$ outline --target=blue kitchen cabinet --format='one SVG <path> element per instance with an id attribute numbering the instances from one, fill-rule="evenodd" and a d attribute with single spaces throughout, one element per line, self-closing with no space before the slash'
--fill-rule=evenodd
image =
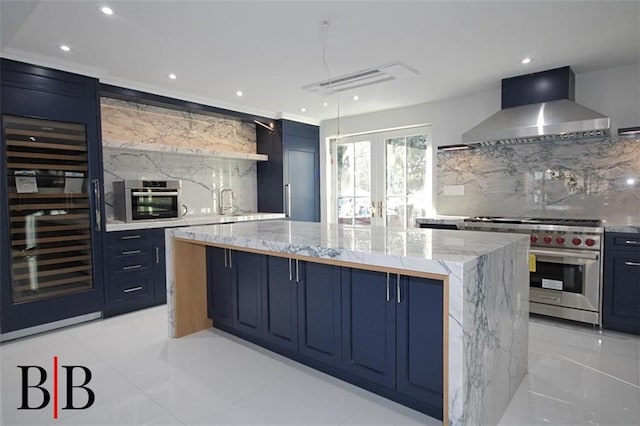
<path id="1" fill-rule="evenodd" d="M 396 355 L 396 327 L 395 323 L 396 311 L 396 303 L 393 297 L 395 284 L 388 273 L 357 269 L 343 268 L 343 291 L 342 295 L 343 313 L 342 330 L 343 342 L 343 366 L 347 371 L 370 381 L 384 386 L 393 389 L 395 385 Z"/>
<path id="2" fill-rule="evenodd" d="M 0 161 L 2 168 L 0 175 L 0 305 L 0 334 L 54 323 L 64 319 L 98 317 L 104 306 L 102 237 L 104 230 L 100 125 L 99 84 L 97 79 L 41 66 L 0 58 L 0 116 L 1 120 Z M 34 185 L 28 192 L 16 184 L 16 174 L 30 175 Z"/>
<path id="3" fill-rule="evenodd" d="M 208 296 L 207 303 L 208 311 L 208 317 L 212 319 L 214 326 L 221 325 L 232 327 L 233 312 L 232 305 L 233 298 L 232 289 L 232 270 L 229 261 L 229 256 L 230 250 L 216 247 L 207 247 L 207 286 Z"/>
<path id="4" fill-rule="evenodd" d="M 298 318 L 297 293 L 300 280 L 300 273 L 296 268 L 296 260 L 282 257 L 266 256 L 267 272 L 264 284 L 263 304 L 264 320 L 264 339 L 273 343 L 283 348 L 296 351 L 298 343 L 298 333 L 297 326 Z"/>
<path id="5" fill-rule="evenodd" d="M 443 398 L 443 285 L 440 281 L 365 270 L 343 268 L 343 368 L 350 373 L 386 388 L 383 394 L 407 404 L 438 418 L 442 418 Z"/>
<path id="6" fill-rule="evenodd" d="M 397 391 L 417 400 L 425 402 L 432 406 L 442 408 L 443 388 L 443 283 L 439 281 L 407 276 L 400 276 L 400 292 L 396 296 L 397 307 L 396 316 L 397 355 L 396 384 Z"/>
<path id="7" fill-rule="evenodd" d="M 104 316 L 107 317 L 166 303 L 166 275 L 164 229 L 149 229 L 145 230 L 120 231 L 107 233 L 105 240 L 105 297 Z"/>
<path id="8" fill-rule="evenodd" d="M 296 351 L 302 355 L 327 364 L 339 365 L 341 357 L 341 343 L 340 268 L 335 266 L 306 262 L 282 257 L 267 256 L 267 279 L 264 284 L 263 302 L 264 322 L 264 339 L 281 348 Z"/>
<path id="9" fill-rule="evenodd" d="M 258 338 L 262 337 L 262 284 L 265 277 L 265 256 L 253 253 L 230 250 L 228 259 L 229 265 L 232 271 L 232 308 L 233 312 L 232 325 L 234 329 L 242 333 Z"/>
<path id="10" fill-rule="evenodd" d="M 300 276 L 297 295 L 298 299 L 298 352 L 305 356 L 330 365 L 339 366 L 341 362 L 342 352 L 342 346 L 341 335 L 342 331 L 341 292 L 341 267 L 310 262 L 300 262 L 296 264 L 300 267 L 299 276 Z"/>
<path id="11" fill-rule="evenodd" d="M 256 125 L 257 153 L 269 155 L 269 160 L 265 162 L 259 162 L 257 166 L 258 194 L 258 211 L 284 213 L 292 220 L 320 222 L 320 191 L 319 130 L 317 126 L 286 120 L 277 120 L 272 130 Z"/>
<path id="12" fill-rule="evenodd" d="M 605 233 L 603 288 L 603 328 L 634 334 L 640 334 L 640 234 L 626 233 Z"/>

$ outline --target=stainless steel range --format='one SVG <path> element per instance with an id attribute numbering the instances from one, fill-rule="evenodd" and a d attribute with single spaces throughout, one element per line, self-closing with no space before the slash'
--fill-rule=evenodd
<path id="1" fill-rule="evenodd" d="M 530 252 L 535 258 L 535 266 L 530 273 L 530 312 L 593 324 L 601 326 L 601 300 L 602 258 L 601 254 L 603 231 L 600 220 L 562 219 L 536 218 L 528 219 L 518 219 L 494 217 L 477 217 L 465 219 L 458 227 L 459 229 L 500 232 L 525 233 L 530 235 L 531 248 Z"/>

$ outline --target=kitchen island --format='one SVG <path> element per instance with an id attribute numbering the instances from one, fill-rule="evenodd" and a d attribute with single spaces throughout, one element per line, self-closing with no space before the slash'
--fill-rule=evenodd
<path id="1" fill-rule="evenodd" d="M 299 263 L 339 268 L 341 273 L 330 275 L 343 282 L 337 296 L 342 298 L 338 316 L 341 323 L 341 355 L 338 364 L 308 362 L 312 366 L 400 402 L 442 418 L 446 424 L 497 424 L 526 372 L 528 357 L 528 240 L 526 236 L 513 234 L 417 229 L 394 229 L 273 220 L 269 221 L 168 229 L 166 235 L 169 318 L 170 335 L 177 338 L 212 326 L 208 315 L 207 272 L 208 246 L 224 250 L 224 267 L 243 260 L 241 254 L 246 253 L 262 257 L 250 268 L 236 266 L 238 270 L 269 271 L 265 283 L 276 268 L 261 267 L 270 259 L 289 259 L 289 281 L 298 282 Z M 380 292 L 383 309 L 398 312 L 398 320 L 391 319 L 391 329 L 404 322 L 410 327 L 408 332 L 388 330 L 395 344 L 397 335 L 397 374 L 394 367 L 391 381 L 376 383 L 366 375 L 352 374 L 356 358 L 363 355 L 354 354 L 354 344 L 367 346 L 368 340 L 356 341 L 354 324 L 364 310 L 364 320 L 359 326 L 366 328 L 366 320 L 378 321 L 373 310 L 358 305 L 367 295 L 368 284 L 360 271 L 369 271 L 371 293 Z M 441 415 L 412 402 L 419 399 L 406 397 L 401 388 L 401 373 L 419 375 L 422 370 L 441 373 Z M 420 346 L 420 339 L 427 340 L 431 346 L 441 348 L 441 353 L 415 362 L 415 356 L 429 349 Z M 427 312 L 435 311 L 434 303 L 441 318 L 435 324 L 420 322 Z M 420 297 L 420 293 L 426 288 L 439 288 L 439 292 Z M 384 359 L 396 357 L 396 346 Z M 262 315 L 267 315 L 269 305 L 264 301 Z M 402 339 L 408 339 L 409 350 L 401 345 Z M 442 360 L 434 371 L 432 359 Z M 401 321 L 400 314 L 404 309 L 409 317 Z M 413 311 L 417 321 L 410 322 Z M 423 310 L 417 302 L 426 303 Z M 420 387 L 420 382 L 408 386 Z M 386 335 L 384 329 L 376 333 Z M 234 305 L 234 316 L 239 313 Z M 386 273 L 386 300 L 384 281 Z"/>

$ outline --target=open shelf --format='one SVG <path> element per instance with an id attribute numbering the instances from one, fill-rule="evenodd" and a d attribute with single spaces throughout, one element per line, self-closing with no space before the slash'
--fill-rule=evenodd
<path id="1" fill-rule="evenodd" d="M 240 160 L 261 161 L 268 161 L 268 156 L 263 154 L 232 152 L 211 150 L 200 148 L 195 148 L 172 146 L 159 144 L 155 144 L 132 142 L 124 142 L 104 140 L 102 142 L 103 148 L 125 150 L 137 151 L 158 152 L 182 155 L 202 156 Z"/>

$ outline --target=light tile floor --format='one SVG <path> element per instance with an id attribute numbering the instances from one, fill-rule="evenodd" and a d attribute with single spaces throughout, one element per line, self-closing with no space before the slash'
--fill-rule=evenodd
<path id="1" fill-rule="evenodd" d="M 181 339 L 167 339 L 166 307 L 158 307 L 109 319 L 93 322 L 1 344 L 0 424 L 121 425 L 438 425 L 439 421 L 311 369 L 212 328 Z M 529 372 L 502 419 L 500 425 L 541 424 L 640 424 L 640 338 L 627 335 L 532 318 L 530 322 L 530 353 Z M 61 365 L 85 365 L 93 371 L 93 378 L 89 385 L 96 393 L 97 404 L 86 410 L 60 410 L 60 419 L 53 421 L 51 405 L 44 410 L 23 411 L 15 409 L 20 405 L 20 372 L 16 365 L 40 365 L 50 369 L 53 355 L 58 356 Z M 83 390 L 75 390 L 76 404 L 81 405 L 87 400 Z M 37 404 L 41 397 L 40 390 L 30 390 L 31 405 Z M 66 377 L 60 376 L 60 389 L 64 389 Z M 52 387 L 50 377 L 44 386 Z M 83 379 L 81 374 L 73 382 Z"/>

